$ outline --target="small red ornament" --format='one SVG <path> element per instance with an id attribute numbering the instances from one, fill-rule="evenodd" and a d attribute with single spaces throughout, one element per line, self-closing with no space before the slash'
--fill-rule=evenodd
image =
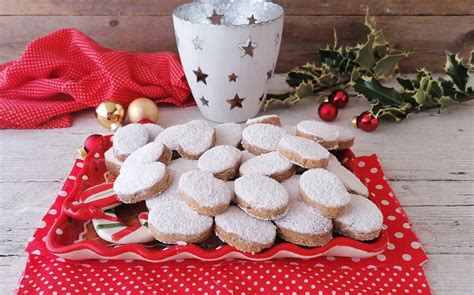
<path id="1" fill-rule="evenodd" d="M 102 137 L 101 135 L 97 134 L 93 134 L 86 138 L 86 139 L 84 142 L 84 148 L 86 152 L 88 152 L 98 144 Z"/>
<path id="2" fill-rule="evenodd" d="M 149 119 L 143 119 L 139 121 L 136 123 L 143 124 L 156 124 L 156 123 Z"/>
<path id="3" fill-rule="evenodd" d="M 332 92 L 328 97 L 328 101 L 335 105 L 338 109 L 342 109 L 343 108 L 347 105 L 349 101 L 349 97 L 347 93 L 344 90 L 340 89 Z"/>
<path id="4" fill-rule="evenodd" d="M 367 132 L 371 132 L 375 130 L 378 126 L 379 122 L 378 118 L 377 118 L 373 116 L 368 112 L 364 112 L 358 116 L 353 118 L 353 123 L 356 127 L 361 129 Z"/>
<path id="5" fill-rule="evenodd" d="M 329 102 L 324 102 L 319 106 L 318 110 L 318 114 L 321 119 L 325 121 L 332 121 L 337 117 L 338 111 L 337 107 L 333 104 Z"/>

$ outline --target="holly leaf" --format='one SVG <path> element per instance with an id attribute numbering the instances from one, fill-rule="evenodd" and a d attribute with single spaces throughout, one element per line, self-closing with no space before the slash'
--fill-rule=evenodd
<path id="1" fill-rule="evenodd" d="M 309 96 L 313 95 L 313 83 L 309 82 L 303 82 L 295 88 L 295 96 L 299 99 L 301 99 L 307 96 Z"/>
<path id="2" fill-rule="evenodd" d="M 379 81 L 371 77 L 364 77 L 357 79 L 354 86 L 354 90 L 360 94 L 366 97 L 369 101 L 386 106 L 396 106 L 403 105 L 404 101 L 400 93 L 393 88 L 386 87 L 382 85 Z"/>
<path id="3" fill-rule="evenodd" d="M 462 64 L 462 60 L 457 54 L 453 54 L 446 51 L 446 59 L 445 70 L 450 78 L 454 83 L 457 90 L 461 92 L 465 93 L 467 88 L 466 88 L 469 77 L 468 74 L 468 69 Z"/>
<path id="4" fill-rule="evenodd" d="M 370 34 L 366 43 L 362 45 L 359 49 L 356 54 L 356 57 L 354 61 L 356 63 L 360 66 L 366 69 L 371 70 L 375 62 L 374 51 L 374 35 Z"/>
<path id="5" fill-rule="evenodd" d="M 375 17 L 369 15 L 369 10 L 367 7 L 364 25 L 370 30 L 370 35 L 372 35 L 374 39 L 374 44 L 373 42 L 374 47 L 384 46 L 388 45 L 388 43 L 385 39 L 384 34 L 383 36 L 382 30 L 378 29 L 377 28 Z"/>
<path id="6" fill-rule="evenodd" d="M 442 96 L 436 100 L 439 105 L 439 112 L 443 111 L 450 106 L 458 103 L 457 101 L 447 96 Z"/>
<path id="7" fill-rule="evenodd" d="M 415 90 L 415 88 L 414 81 L 409 79 L 405 79 L 398 77 L 397 76 L 397 80 L 399 83 L 404 89 L 405 90 L 411 91 Z"/>
<path id="8" fill-rule="evenodd" d="M 436 99 L 435 101 L 430 93 L 432 86 L 432 84 L 436 81 L 432 80 L 432 76 L 423 76 L 420 81 L 420 85 L 413 97 L 418 104 L 418 108 L 424 107 L 428 107 L 437 105 Z"/>
<path id="9" fill-rule="evenodd" d="M 407 114 L 406 109 L 410 107 L 408 104 L 400 108 L 396 107 L 389 107 L 385 106 L 382 104 L 375 104 L 371 106 L 370 112 L 374 117 L 378 118 L 383 117 L 389 117 L 395 120 L 396 121 L 400 121 L 406 118 L 408 113 Z"/>
<path id="10" fill-rule="evenodd" d="M 391 78 L 396 70 L 398 69 L 399 62 L 410 55 L 413 51 L 405 51 L 397 54 L 391 54 L 386 55 L 382 58 L 376 62 L 374 69 L 374 73 L 377 78 L 384 80 Z"/>

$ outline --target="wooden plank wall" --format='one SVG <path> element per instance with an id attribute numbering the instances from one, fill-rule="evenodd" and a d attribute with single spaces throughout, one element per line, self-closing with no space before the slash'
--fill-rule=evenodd
<path id="1" fill-rule="evenodd" d="M 340 44 L 354 44 L 365 40 L 366 32 L 362 24 L 366 6 L 370 8 L 371 14 L 376 15 L 379 26 L 384 29 L 387 38 L 397 48 L 410 48 L 416 50 L 411 58 L 402 64 L 401 71 L 413 71 L 417 68 L 425 66 L 435 71 L 442 71 L 445 50 L 460 51 L 465 58 L 474 46 L 474 0 L 434 0 L 430 1 L 408 0 L 362 0 L 358 1 L 336 0 L 277 0 L 285 9 L 286 15 L 282 46 L 277 71 L 284 71 L 302 63 L 315 60 L 317 49 L 332 41 L 333 34 L 332 29 L 337 28 Z M 69 27 L 78 28 L 105 46 L 121 50 L 137 52 L 149 52 L 165 50 L 175 51 L 176 46 L 173 34 L 173 27 L 170 15 L 175 6 L 187 1 L 179 0 L 0 0 L 0 63 L 16 59 L 31 40 L 60 28 Z"/>

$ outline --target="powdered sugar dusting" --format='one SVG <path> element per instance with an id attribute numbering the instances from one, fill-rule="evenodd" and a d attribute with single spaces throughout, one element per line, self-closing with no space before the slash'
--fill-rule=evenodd
<path id="1" fill-rule="evenodd" d="M 278 145 L 278 149 L 288 150 L 296 153 L 301 156 L 305 160 L 317 160 L 315 161 L 323 160 L 328 158 L 330 154 L 324 147 L 317 143 L 311 140 L 304 138 L 296 136 L 290 135 L 285 135 L 280 141 Z"/>
<path id="2" fill-rule="evenodd" d="M 149 163 L 156 162 L 162 155 L 164 151 L 165 147 L 162 143 L 155 142 L 151 142 L 133 152 L 129 157 L 127 157 L 123 164 L 124 167 L 132 165 L 138 165 L 144 163 Z"/>
<path id="3" fill-rule="evenodd" d="M 337 128 L 335 126 L 320 122 L 311 120 L 302 121 L 297 124 L 297 130 L 306 134 L 313 136 L 319 140 L 317 141 L 336 141 L 339 139 L 340 135 Z"/>
<path id="4" fill-rule="evenodd" d="M 208 230 L 213 224 L 213 218 L 207 216 L 198 214 L 190 208 L 180 199 L 166 198 L 157 203 L 149 212 L 148 222 L 160 232 L 169 234 L 193 235 L 202 233 Z"/>
<path id="5" fill-rule="evenodd" d="M 242 152 L 241 150 L 242 162 L 243 163 L 255 157 L 255 155 L 245 150 L 243 150 Z"/>
<path id="6" fill-rule="evenodd" d="M 149 139 L 148 133 L 146 128 L 141 124 L 128 124 L 128 125 L 118 128 L 113 138 L 113 143 L 114 151 L 116 155 L 128 155 L 148 143 Z"/>
<path id="7" fill-rule="evenodd" d="M 276 235 L 276 226 L 269 221 L 260 220 L 250 216 L 236 206 L 230 206 L 227 211 L 215 217 L 216 226 L 221 227 L 224 231 L 235 234 L 247 241 L 262 244 L 268 244 L 274 242 Z"/>
<path id="8" fill-rule="evenodd" d="M 259 174 L 269 176 L 277 173 L 281 173 L 290 170 L 294 165 L 284 158 L 280 156 L 277 152 L 271 152 L 269 153 L 263 154 L 252 158 L 245 162 L 240 166 L 239 172 L 241 175 L 252 174 Z"/>
<path id="9" fill-rule="evenodd" d="M 224 145 L 228 145 L 236 147 L 240 144 L 242 136 L 242 128 L 239 124 L 233 123 L 223 123 L 225 124 L 220 124 L 214 127 L 216 134 L 216 139 L 215 146 Z"/>
<path id="10" fill-rule="evenodd" d="M 289 198 L 288 194 L 282 185 L 275 180 L 266 176 L 254 174 L 247 174 L 235 180 L 235 194 L 241 199 L 254 208 L 259 209 L 276 209 L 284 207 L 288 204 Z"/>
<path id="11" fill-rule="evenodd" d="M 366 198 L 356 195 L 351 195 L 351 200 L 346 210 L 344 215 L 334 219 L 338 222 L 344 225 L 349 227 L 350 229 L 359 233 L 367 233 L 372 232 L 378 230 L 382 228 L 383 220 L 383 216 L 381 212 L 376 205 Z"/>
<path id="12" fill-rule="evenodd" d="M 163 128 L 160 126 L 156 124 L 150 123 L 146 123 L 148 124 L 143 124 L 146 129 L 147 129 L 149 137 L 149 141 L 151 141 L 155 140 L 158 135 L 163 131 Z"/>
<path id="13" fill-rule="evenodd" d="M 212 173 L 196 170 L 191 170 L 182 175 L 179 180 L 179 191 L 194 199 L 197 202 L 203 207 L 211 208 L 225 204 L 229 204 L 232 198 L 232 194 L 225 182 L 214 177 Z"/>
<path id="14" fill-rule="evenodd" d="M 343 127 L 332 125 L 332 127 L 336 129 L 338 131 L 339 135 L 338 141 L 349 141 L 354 139 L 355 137 L 355 135 L 348 129 Z"/>
<path id="15" fill-rule="evenodd" d="M 179 180 L 182 174 L 188 171 L 197 169 L 197 160 L 190 160 L 182 158 L 178 158 L 180 159 L 173 160 L 168 167 L 168 169 L 171 175 L 171 182 L 169 187 L 159 195 L 154 198 L 146 200 L 146 205 L 149 210 L 153 209 L 161 200 L 166 199 L 180 199 L 179 192 Z"/>
<path id="16" fill-rule="evenodd" d="M 303 173 L 300 179 L 300 190 L 305 193 L 307 197 L 326 207 L 333 208 L 341 207 L 347 205 L 351 199 L 343 184 L 336 176 L 327 170 L 318 168 L 319 169 L 311 169 Z"/>
<path id="17" fill-rule="evenodd" d="M 122 161 L 118 160 L 114 154 L 113 147 L 111 147 L 104 153 L 104 157 L 106 161 L 118 166 L 121 167 L 123 163 Z"/>
<path id="18" fill-rule="evenodd" d="M 150 163 L 139 165 L 127 165 L 126 169 L 122 168 L 120 174 L 115 181 L 113 187 L 117 194 L 122 195 L 120 194 L 127 195 L 139 193 L 156 185 L 164 176 L 166 171 L 166 167 L 163 163 L 159 162 Z"/>
<path id="19" fill-rule="evenodd" d="M 268 124 L 256 123 L 258 124 L 253 124 L 245 128 L 242 134 L 242 139 L 248 144 L 263 149 L 267 151 L 276 151 L 279 140 L 286 134 L 285 130 L 280 127 Z"/>
<path id="20" fill-rule="evenodd" d="M 326 169 L 338 177 L 343 183 L 347 190 L 359 195 L 367 197 L 369 193 L 367 187 L 351 172 L 342 165 L 339 162 L 336 157 L 331 155 L 329 159 L 328 165 Z"/>
<path id="21" fill-rule="evenodd" d="M 254 118 L 249 119 L 246 121 L 246 125 L 248 126 L 254 124 L 267 122 L 265 121 L 269 120 L 278 120 L 278 122 L 280 121 L 280 117 L 278 115 L 272 114 L 270 115 L 265 115 Z"/>
<path id="22" fill-rule="evenodd" d="M 178 139 L 178 144 L 180 148 L 188 154 L 196 156 L 199 156 L 208 149 L 213 146 L 215 137 L 215 132 L 213 127 L 208 124 L 206 120 L 194 120 L 182 125 L 181 133 Z"/>
<path id="23" fill-rule="evenodd" d="M 277 226 L 287 229 L 302 233 L 309 233 L 313 234 L 320 233 L 326 233 L 332 230 L 332 220 L 329 218 L 323 216 L 318 212 L 304 203 L 300 201 L 296 200 L 292 200 L 289 204 L 289 208 L 287 214 L 283 217 L 274 221 Z"/>
<path id="24" fill-rule="evenodd" d="M 289 194 L 290 200 L 299 200 L 300 198 L 300 189 L 299 185 L 300 175 L 293 174 L 290 178 L 286 180 L 281 183 Z"/>
<path id="25" fill-rule="evenodd" d="M 176 150 L 178 147 L 178 139 L 181 135 L 183 125 L 175 125 L 167 128 L 160 132 L 156 138 L 155 141 L 163 144 L 172 150 Z"/>
<path id="26" fill-rule="evenodd" d="M 236 167 L 240 164 L 242 158 L 241 151 L 236 148 L 232 146 L 226 145 L 223 145 L 214 147 L 207 151 L 202 154 L 198 161 L 198 167 L 200 170 L 207 171 L 213 173 L 218 173 Z"/>

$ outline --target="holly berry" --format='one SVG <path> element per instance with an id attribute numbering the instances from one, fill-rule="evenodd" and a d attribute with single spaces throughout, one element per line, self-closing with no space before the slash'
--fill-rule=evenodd
<path id="1" fill-rule="evenodd" d="M 377 118 L 373 116 L 368 112 L 364 112 L 358 116 L 353 118 L 353 122 L 355 126 L 356 127 L 361 129 L 367 132 L 371 132 L 375 130 L 378 126 L 379 122 L 378 118 Z"/>
<path id="2" fill-rule="evenodd" d="M 344 90 L 340 89 L 332 92 L 328 97 L 328 101 L 335 105 L 338 109 L 342 109 L 343 108 L 347 105 L 349 101 L 349 97 L 347 93 Z"/>
<path id="3" fill-rule="evenodd" d="M 318 114 L 321 119 L 325 121 L 333 121 L 337 116 L 338 112 L 338 108 L 333 104 L 329 102 L 324 102 L 319 106 L 318 110 Z"/>
<path id="4" fill-rule="evenodd" d="M 93 134 L 86 138 L 86 139 L 84 142 L 84 148 L 86 152 L 89 152 L 90 150 L 98 145 L 102 137 L 101 135 L 97 134 Z"/>

